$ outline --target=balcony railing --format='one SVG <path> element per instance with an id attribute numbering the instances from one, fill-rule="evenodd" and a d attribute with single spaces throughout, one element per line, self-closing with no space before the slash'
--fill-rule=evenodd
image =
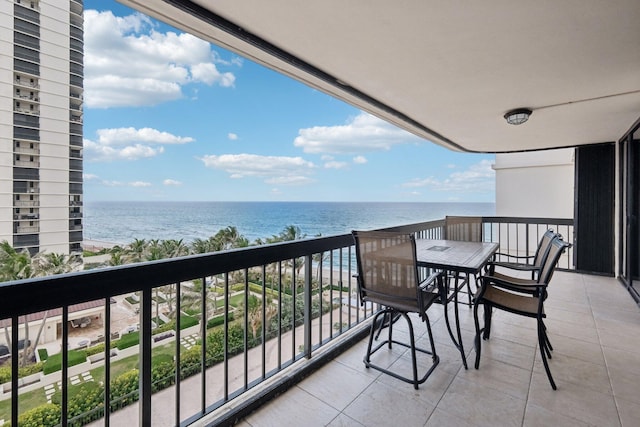
<path id="1" fill-rule="evenodd" d="M 42 390 L 48 384 L 58 384 L 58 423 L 79 425 L 107 417 L 106 423 L 120 424 L 136 417 L 145 425 L 152 425 L 160 419 L 173 419 L 175 425 L 187 425 L 216 411 L 216 422 L 225 423 L 255 409 L 360 340 L 368 332 L 363 323 L 372 315 L 373 307 L 359 305 L 356 282 L 352 275 L 356 269 L 352 235 L 339 235 L 126 265 L 0 284 L 0 301 L 12 301 L 0 306 L 0 321 L 11 336 L 10 354 L 21 354 L 18 346 L 26 330 L 37 329 L 49 319 L 58 331 L 56 348 L 62 349 L 58 372 L 37 377 L 32 385 L 19 378 L 19 357 L 11 358 L 11 382 L 4 387 L 10 393 L 12 425 L 17 425 L 20 396 L 30 390 Z M 512 249 L 533 254 L 535 235 L 549 225 L 566 227 L 565 236 L 573 235 L 572 220 L 546 220 L 491 217 L 484 221 L 485 240 L 498 240 L 502 250 Z M 82 330 L 82 323 L 69 323 L 81 312 L 99 326 L 95 339 L 84 339 L 82 347 L 102 341 L 104 347 L 79 366 L 68 367 L 78 354 L 70 351 L 75 333 Z M 95 408 L 82 413 L 75 412 L 77 395 L 70 391 L 72 377 L 78 378 L 82 369 L 100 385 Z M 413 233 L 422 238 L 443 238 L 444 220 L 388 228 Z M 125 379 L 112 373 L 127 354 L 139 357 L 139 373 L 132 373 Z M 116 322 L 125 308 L 135 314 L 129 325 Z M 259 387 L 265 380 L 272 379 L 267 387 Z M 123 381 L 134 382 L 123 389 Z M 242 398 L 250 390 L 252 398 Z M 25 315 L 32 324 L 25 325 Z M 565 268 L 573 269 L 570 260 Z M 170 326 L 157 326 L 164 321 Z M 134 343 L 130 348 L 123 341 Z"/>

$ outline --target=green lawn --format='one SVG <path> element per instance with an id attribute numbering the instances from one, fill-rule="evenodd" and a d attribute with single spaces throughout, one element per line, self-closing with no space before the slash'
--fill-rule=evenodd
<path id="1" fill-rule="evenodd" d="M 238 294 L 229 298 L 229 305 L 234 307 L 238 307 L 244 300 L 244 294 Z M 219 297 L 216 302 L 216 308 L 220 308 L 224 306 L 224 297 Z"/>
<path id="2" fill-rule="evenodd" d="M 19 395 L 19 411 L 22 413 L 43 404 L 47 403 L 43 387 L 29 392 Z M 139 356 L 136 354 L 126 358 L 116 361 L 111 364 L 111 377 L 112 379 L 126 372 L 138 367 L 139 360 Z M 152 356 L 171 360 L 175 353 L 175 342 L 171 342 L 153 349 Z M 0 401 L 0 419 L 10 420 L 11 416 L 11 399 L 7 399 Z M 99 382 L 104 380 L 104 365 L 90 370 L 90 372 L 95 381 Z M 72 384 L 68 381 L 68 385 Z"/>

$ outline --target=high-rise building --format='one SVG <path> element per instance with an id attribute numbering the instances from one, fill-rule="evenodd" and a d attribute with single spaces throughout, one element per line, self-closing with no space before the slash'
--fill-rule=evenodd
<path id="1" fill-rule="evenodd" d="M 25 248 L 32 252 L 78 253 L 81 249 L 82 235 L 82 222 L 83 72 L 83 0 L 1 0 L 0 17 L 0 241 L 6 240 L 16 248 Z"/>

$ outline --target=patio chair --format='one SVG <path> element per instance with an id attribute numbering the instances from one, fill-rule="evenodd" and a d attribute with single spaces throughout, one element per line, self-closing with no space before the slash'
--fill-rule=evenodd
<path id="1" fill-rule="evenodd" d="M 462 216 L 445 216 L 444 237 L 447 240 L 478 242 L 483 242 L 483 226 L 482 217 Z M 468 296 L 468 300 L 465 304 L 472 308 L 472 302 L 473 292 L 471 289 L 470 274 L 456 276 L 450 274 L 448 277 L 449 281 L 453 280 L 464 281 L 457 287 L 462 288 L 466 283 L 466 292 Z M 474 275 L 474 282 L 478 287 L 478 276 Z"/>
<path id="2" fill-rule="evenodd" d="M 462 216 L 445 216 L 444 238 L 448 240 L 479 242 L 483 242 L 483 234 L 482 217 Z"/>
<path id="3" fill-rule="evenodd" d="M 486 275 L 481 278 L 481 287 L 476 294 L 474 303 L 475 343 L 476 352 L 475 369 L 479 368 L 481 349 L 481 341 L 490 338 L 491 322 L 491 311 L 495 308 L 519 315 L 536 319 L 537 325 L 538 344 L 545 370 L 552 388 L 556 390 L 556 385 L 551 374 L 547 358 L 551 358 L 552 349 L 546 331 L 546 327 L 543 320 L 546 316 L 544 309 L 544 302 L 547 296 L 547 288 L 552 277 L 559 259 L 563 252 L 572 245 L 563 241 L 562 236 L 556 235 L 550 242 L 547 256 L 542 265 L 537 280 L 523 279 L 502 275 L 498 277 Z M 478 317 L 478 308 L 482 303 L 484 310 L 484 328 L 480 328 Z"/>
<path id="4" fill-rule="evenodd" d="M 439 362 L 436 352 L 430 322 L 426 311 L 439 296 L 443 286 L 441 273 L 435 273 L 420 282 L 416 258 L 415 240 L 413 235 L 392 232 L 352 231 L 355 243 L 358 274 L 357 281 L 361 304 L 370 303 L 380 304 L 381 308 L 373 317 L 364 365 L 368 368 L 372 368 L 414 385 L 415 389 L 427 379 Z M 391 350 L 393 343 L 409 348 L 412 362 L 412 377 L 406 377 L 372 362 L 370 357 L 385 346 Z M 416 347 L 413 324 L 407 313 L 417 313 L 426 324 L 430 345 L 430 350 Z M 401 316 L 407 321 L 409 337 L 409 342 L 397 341 L 393 336 L 394 324 Z M 416 352 L 420 352 L 431 356 L 431 364 L 422 377 L 418 375 Z M 383 327 L 388 327 L 388 337 L 373 349 L 375 331 Z"/>
<path id="5" fill-rule="evenodd" d="M 549 228 L 543 235 L 538 244 L 536 251 L 534 255 L 513 255 L 499 252 L 495 254 L 495 260 L 505 257 L 510 261 L 493 261 L 487 265 L 488 274 L 492 276 L 499 275 L 495 271 L 495 267 L 501 267 L 513 270 L 522 271 L 527 271 L 531 272 L 531 279 L 536 280 L 542 265 L 548 253 L 552 239 L 558 234 Z"/>

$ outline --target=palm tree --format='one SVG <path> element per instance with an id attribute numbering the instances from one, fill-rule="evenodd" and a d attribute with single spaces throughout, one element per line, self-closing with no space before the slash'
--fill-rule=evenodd
<path id="1" fill-rule="evenodd" d="M 0 243 L 0 281 L 19 280 L 34 277 L 35 274 L 30 253 L 26 250 L 17 250 L 10 245 L 6 240 L 5 240 Z"/>
<path id="2" fill-rule="evenodd" d="M 139 262 L 143 260 L 145 252 L 147 248 L 147 242 L 145 239 L 141 239 L 135 238 L 128 246 L 127 251 L 131 262 Z"/>
<path id="3" fill-rule="evenodd" d="M 249 246 L 248 240 L 241 234 L 239 232 L 235 226 L 229 226 L 224 229 L 219 230 L 213 238 L 219 245 L 219 250 L 226 250 L 228 249 L 245 247 Z"/>
<path id="4" fill-rule="evenodd" d="M 51 253 L 40 253 L 32 258 L 35 270 L 37 276 L 44 276 L 67 273 L 77 270 L 82 265 L 82 260 L 77 256 L 70 256 L 65 254 Z"/>

